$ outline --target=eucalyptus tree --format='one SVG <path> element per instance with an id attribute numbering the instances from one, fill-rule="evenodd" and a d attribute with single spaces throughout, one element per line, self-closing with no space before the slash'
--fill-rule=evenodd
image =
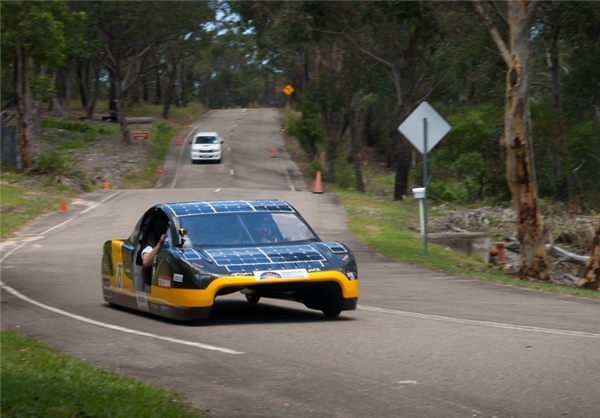
<path id="1" fill-rule="evenodd" d="M 430 52 L 440 45 L 434 12 L 435 4 L 426 2 L 378 2 L 360 1 L 360 2 L 342 2 L 343 12 L 338 14 L 337 23 L 338 29 L 347 41 L 356 51 L 384 69 L 388 80 L 394 87 L 399 119 L 398 124 L 407 117 L 420 101 L 426 99 L 428 93 L 438 87 L 443 77 L 432 77 L 431 72 L 435 67 L 427 65 Z M 414 151 L 405 138 L 401 137 L 397 144 L 396 173 L 394 192 L 394 199 L 399 200 L 408 194 L 409 171 Z"/>
<path id="2" fill-rule="evenodd" d="M 591 254 L 582 272 L 581 277 L 578 283 L 578 287 L 598 290 L 600 287 L 600 217 L 599 217 L 591 247 Z"/>
<path id="3" fill-rule="evenodd" d="M 112 2 L 97 1 L 85 3 L 90 23 L 96 31 L 97 42 L 93 44 L 94 50 L 108 71 L 115 89 L 115 99 L 122 136 L 125 141 L 130 140 L 126 119 L 126 103 L 131 97 L 131 89 L 138 82 L 140 75 L 164 63 L 154 62 L 148 66 L 144 66 L 147 57 L 154 52 L 159 45 L 169 42 L 177 42 L 185 39 L 185 35 L 213 17 L 207 2 L 146 2 L 128 1 Z M 169 65 L 174 66 L 173 57 L 166 57 Z"/>
<path id="4" fill-rule="evenodd" d="M 3 107 L 14 105 L 16 113 L 18 144 L 21 157 L 22 168 L 27 169 L 33 166 L 33 155 L 30 144 L 31 128 L 31 85 L 41 96 L 43 87 L 51 88 L 46 78 L 39 70 L 48 67 L 58 68 L 64 61 L 66 48 L 68 44 L 66 37 L 67 28 L 78 18 L 69 12 L 64 2 L 60 1 L 42 1 L 36 2 L 18 1 L 0 3 L 0 12 L 2 21 L 1 34 L 2 56 L 2 76 L 8 74 L 7 67 L 12 67 L 14 78 L 10 84 L 3 80 L 3 98 L 5 84 L 13 87 L 12 103 L 3 103 Z"/>
<path id="5" fill-rule="evenodd" d="M 505 153 L 507 179 L 517 217 L 517 237 L 520 243 L 522 263 L 521 274 L 543 280 L 548 280 L 550 266 L 545 247 L 545 229 L 538 202 L 538 194 L 534 180 L 534 173 L 530 150 L 529 101 L 530 97 L 529 60 L 529 42 L 531 34 L 531 26 L 537 10 L 540 5 L 540 1 L 511 0 L 506 3 L 506 15 L 492 1 L 493 12 L 500 21 L 508 26 L 508 44 L 503 39 L 496 24 L 479 0 L 472 0 L 474 9 L 484 22 L 496 44 L 507 66 L 506 82 L 505 125 L 502 143 Z"/>
<path id="6" fill-rule="evenodd" d="M 294 127 L 298 132 L 299 139 L 304 149 L 322 165 L 326 165 L 329 182 L 335 181 L 335 163 L 339 142 L 345 131 L 347 124 L 343 97 L 346 73 L 344 43 L 339 41 L 340 36 L 325 34 L 323 30 L 336 13 L 335 6 L 327 2 L 232 2 L 232 9 L 239 14 L 246 30 L 255 34 L 258 47 L 268 59 L 271 66 L 284 76 L 283 83 L 293 85 L 295 92 L 293 96 L 302 114 L 302 118 Z M 322 137 L 326 136 L 326 144 L 322 144 Z"/>
<path id="7" fill-rule="evenodd" d="M 583 140 L 577 139 L 577 150 L 573 147 L 575 140 L 572 134 L 581 125 L 594 119 L 593 110 L 598 103 L 597 92 L 600 87 L 597 71 L 590 71 L 594 64 L 600 65 L 598 58 L 597 33 L 600 28 L 600 4 L 592 2 L 553 2 L 542 2 L 533 27 L 530 42 L 531 48 L 532 110 L 535 163 L 540 196 L 546 196 L 565 204 L 578 200 L 583 208 L 586 200 L 593 201 L 594 189 L 596 194 L 600 191 L 593 182 L 585 182 L 587 176 L 574 171 L 585 160 L 581 173 L 589 172 L 590 160 L 596 165 L 600 162 L 581 152 Z M 586 147 L 589 153 L 594 143 L 600 145 L 600 136 L 588 135 Z M 580 186 L 574 180 L 575 176 L 582 181 Z M 580 70 L 583 63 L 585 71 Z"/>
<path id="8" fill-rule="evenodd" d="M 348 110 L 358 105 L 361 94 L 366 97 L 374 92 L 368 88 L 378 80 L 369 80 L 369 77 L 383 77 L 393 86 L 397 108 L 395 126 L 412 111 L 419 97 L 416 74 L 420 70 L 424 71 L 427 67 L 419 64 L 426 50 L 420 48 L 422 44 L 427 44 L 436 36 L 435 23 L 431 18 L 431 4 L 419 2 L 315 2 L 302 2 L 234 2 L 234 7 L 255 30 L 261 41 L 278 51 L 280 60 L 286 64 L 284 69 L 300 94 L 306 93 L 310 86 L 316 86 L 317 73 L 328 71 L 335 77 L 335 82 L 320 91 L 321 104 L 335 103 L 326 96 L 336 96 L 343 104 L 338 106 L 335 112 L 338 116 L 329 117 L 327 111 L 321 110 L 328 133 L 327 159 L 330 166 L 334 158 L 337 140 L 334 132 L 340 132 L 340 121 L 352 115 Z M 407 194 L 409 168 L 411 161 L 411 147 L 405 139 L 398 144 L 399 152 L 389 152 L 397 163 L 396 185 L 393 198 L 400 199 Z M 327 62 L 334 62 L 333 46 L 350 58 L 343 65 L 327 67 Z M 351 71 L 355 68 L 361 68 L 361 78 Z M 309 99 L 320 100 L 313 92 Z M 358 124 L 362 123 L 360 118 L 353 118 Z M 343 89 L 336 89 L 337 85 L 343 85 Z M 337 73 L 332 68 L 342 68 Z M 361 131 L 353 128 L 354 133 Z"/>
<path id="9" fill-rule="evenodd" d="M 578 3 L 562 2 L 569 11 L 561 14 L 562 19 L 560 48 L 561 101 L 566 126 L 565 149 L 566 156 L 564 170 L 569 172 L 571 199 L 579 203 L 580 209 L 600 207 L 600 182 L 597 181 L 600 164 L 600 70 L 600 44 L 597 39 L 600 28 L 600 2 L 587 2 L 583 1 Z"/>

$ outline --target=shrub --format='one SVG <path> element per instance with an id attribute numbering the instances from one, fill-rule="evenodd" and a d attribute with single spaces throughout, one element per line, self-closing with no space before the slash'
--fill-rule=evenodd
<path id="1" fill-rule="evenodd" d="M 89 132 L 94 130 L 90 125 L 84 122 L 64 120 L 60 119 L 43 119 L 43 127 L 48 128 L 61 129 L 74 132 L 84 133 Z"/>
<path id="2" fill-rule="evenodd" d="M 38 174 L 46 174 L 67 176 L 67 175 L 72 174 L 77 171 L 77 162 L 69 157 L 69 156 L 59 152 L 55 149 L 51 149 L 36 156 L 34 167 L 31 172 Z"/>

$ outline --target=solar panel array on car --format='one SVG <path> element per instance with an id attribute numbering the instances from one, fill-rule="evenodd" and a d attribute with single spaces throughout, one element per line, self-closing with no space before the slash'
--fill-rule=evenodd
<path id="1" fill-rule="evenodd" d="M 165 204 L 175 215 L 179 217 L 202 214 L 223 213 L 235 213 L 263 211 L 274 212 L 293 212 L 292 208 L 287 202 L 278 200 L 232 200 L 228 201 L 208 201 L 188 202 Z"/>
<path id="2" fill-rule="evenodd" d="M 296 268 L 322 268 L 326 259 L 323 255 L 309 245 L 288 245 L 290 246 L 255 247 L 232 249 L 227 248 L 206 250 L 206 253 L 214 260 L 215 264 L 225 267 L 231 272 L 236 272 L 254 270 L 289 269 Z M 185 251 L 187 259 L 193 259 L 192 253 L 199 257 L 199 256 L 194 250 L 189 249 Z"/>

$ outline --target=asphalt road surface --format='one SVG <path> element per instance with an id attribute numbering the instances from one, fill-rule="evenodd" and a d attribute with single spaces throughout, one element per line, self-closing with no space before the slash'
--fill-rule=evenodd
<path id="1" fill-rule="evenodd" d="M 112 190 L 93 193 L 70 205 L 67 213 L 56 212 L 38 220 L 14 240 L 2 244 L 1 271 L 1 326 L 44 340 L 77 357 L 160 386 L 184 392 L 193 404 L 217 418 L 278 418 L 453 417 L 594 418 L 600 416 L 600 301 L 541 293 L 444 274 L 388 259 L 370 251 L 348 232 L 343 209 L 331 194 L 313 194 L 285 152 L 276 109 L 236 109 L 215 111 L 189 128 L 182 146 L 173 145 L 158 190 Z M 128 236 L 140 215 L 157 202 L 223 198 L 282 198 L 292 203 L 323 238 L 346 242 L 357 255 L 361 288 L 358 309 L 331 320 L 294 302 L 262 300 L 256 305 L 249 305 L 239 293 L 217 299 L 212 319 L 184 324 L 110 307 L 102 301 L 100 262 L 103 241 Z M 222 164 L 190 164 L 188 137 L 195 130 L 219 131 L 225 140 Z"/>

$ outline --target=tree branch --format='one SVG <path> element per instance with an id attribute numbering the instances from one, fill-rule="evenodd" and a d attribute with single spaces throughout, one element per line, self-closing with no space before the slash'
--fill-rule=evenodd
<path id="1" fill-rule="evenodd" d="M 492 37 L 499 49 L 500 53 L 506 64 L 509 68 L 511 63 L 509 50 L 494 24 L 489 16 L 485 11 L 481 5 L 480 0 L 471 0 L 471 3 L 476 14 L 477 13 L 488 29 Z"/>
<path id="2" fill-rule="evenodd" d="M 496 2 L 492 0 L 488 0 L 488 3 L 492 8 L 497 16 L 508 26 L 508 20 L 505 14 L 501 11 Z"/>
<path id="3" fill-rule="evenodd" d="M 526 19 L 523 22 L 523 27 L 528 29 L 531 25 L 538 9 L 542 2 L 541 0 L 531 0 L 528 7 Z"/>

